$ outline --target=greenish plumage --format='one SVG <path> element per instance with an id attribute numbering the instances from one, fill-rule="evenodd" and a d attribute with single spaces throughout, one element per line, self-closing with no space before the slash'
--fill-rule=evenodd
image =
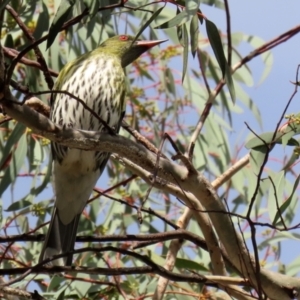
<path id="1" fill-rule="evenodd" d="M 61 71 L 54 86 L 54 90 L 66 91 L 79 98 L 104 121 L 118 133 L 125 110 L 125 76 L 123 68 L 131 63 L 147 50 L 164 41 L 139 41 L 133 42 L 134 38 L 126 35 L 111 37 L 103 43 L 96 49 L 81 56 L 66 65 Z M 79 219 L 87 201 L 108 160 L 110 154 L 105 152 L 85 151 L 77 149 L 71 149 L 52 142 L 53 170 L 53 182 L 56 200 L 54 210 L 40 257 L 40 261 L 58 254 L 72 251 L 74 247 Z M 87 110 L 83 106 L 79 101 L 65 94 L 61 93 L 52 95 L 50 119 L 55 123 L 65 128 L 70 128 L 94 131 L 105 131 L 103 124 Z M 72 255 L 68 254 L 64 258 L 53 260 L 52 265 L 72 265 Z"/>

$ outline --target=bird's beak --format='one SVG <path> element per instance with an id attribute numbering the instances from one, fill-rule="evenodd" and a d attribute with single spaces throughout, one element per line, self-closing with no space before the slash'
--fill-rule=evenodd
<path id="1" fill-rule="evenodd" d="M 135 43 L 135 45 L 139 46 L 143 46 L 149 48 L 149 49 L 166 41 L 168 41 L 167 39 L 165 40 L 159 40 L 145 41 L 141 41 L 137 40 Z"/>

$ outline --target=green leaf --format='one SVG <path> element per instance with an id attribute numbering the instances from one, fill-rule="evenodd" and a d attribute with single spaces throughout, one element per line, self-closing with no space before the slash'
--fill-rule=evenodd
<path id="1" fill-rule="evenodd" d="M 3 201 L 4 200 L 0 199 L 0 224 L 2 224 L 3 218 Z"/>
<path id="2" fill-rule="evenodd" d="M 177 13 L 175 17 L 156 27 L 154 28 L 158 29 L 162 29 L 169 28 L 176 26 L 179 26 L 189 21 L 197 12 L 197 11 L 201 13 L 200 9 L 198 9 L 199 7 L 200 1 L 196 0 L 189 0 L 183 5 L 186 9 L 181 12 L 180 13 L 178 6 L 177 9 Z M 199 17 L 200 21 L 202 20 L 202 17 Z"/>
<path id="3" fill-rule="evenodd" d="M 42 5 L 43 9 L 41 13 L 40 11 L 38 18 L 35 31 L 33 35 L 36 40 L 42 37 L 43 32 L 44 32 L 48 31 L 49 27 L 49 18 L 50 18 L 47 7 L 42 1 Z"/>
<path id="4" fill-rule="evenodd" d="M 218 72 L 217 73 L 217 68 L 215 64 L 214 65 L 213 61 L 207 52 L 203 52 L 206 56 L 208 64 L 207 64 L 212 77 L 213 77 L 213 78 L 216 84 L 217 83 L 221 80 L 219 79 L 221 79 Z"/>
<path id="5" fill-rule="evenodd" d="M 14 42 L 13 38 L 11 34 L 7 34 L 4 44 L 5 47 L 13 48 L 14 46 Z"/>
<path id="6" fill-rule="evenodd" d="M 14 182 L 19 171 L 24 164 L 25 159 L 27 150 L 27 143 L 26 136 L 24 133 L 21 138 L 17 141 L 17 148 L 13 151 L 12 158 L 9 164 L 9 165 L 5 170 L 4 176 L 0 182 L 0 196 L 2 196 L 7 187 Z"/>
<path id="7" fill-rule="evenodd" d="M 183 83 L 184 79 L 186 73 L 188 61 L 188 47 L 189 43 L 188 36 L 188 32 L 185 24 L 178 26 L 177 30 L 178 38 L 180 43 L 183 47 L 183 64 L 182 77 L 182 81 Z"/>
<path id="8" fill-rule="evenodd" d="M 253 149 L 253 148 L 267 144 L 267 145 L 271 143 L 272 142 L 276 144 L 282 144 L 282 138 L 285 134 L 286 133 L 278 132 L 276 133 L 275 138 L 273 138 L 274 134 L 274 132 L 267 132 L 262 134 L 261 133 L 258 137 L 254 137 L 249 140 L 246 144 L 245 147 L 248 149 Z M 288 142 L 285 141 L 286 144 L 290 146 L 298 146 L 299 144 L 296 139 L 290 138 Z"/>
<path id="9" fill-rule="evenodd" d="M 162 256 L 158 255 L 153 251 L 149 250 L 147 250 L 147 252 L 149 259 L 150 259 L 155 263 L 159 265 L 164 265 L 165 261 L 165 260 Z"/>
<path id="10" fill-rule="evenodd" d="M 168 68 L 166 68 L 165 73 L 165 77 L 164 75 L 165 82 L 167 89 L 170 93 L 176 97 L 176 89 L 173 75 L 170 69 Z"/>
<path id="11" fill-rule="evenodd" d="M 240 82 L 250 87 L 252 87 L 254 83 L 253 78 L 251 71 L 247 65 L 246 63 L 245 65 L 240 68 L 234 72 L 233 77 L 235 80 Z M 234 52 L 232 52 L 232 61 L 239 61 L 243 58 L 238 53 Z"/>
<path id="12" fill-rule="evenodd" d="M 226 79 L 227 86 L 229 90 L 230 95 L 233 103 L 235 103 L 236 98 L 235 94 L 235 90 L 233 81 L 230 67 L 228 65 L 226 61 L 225 75 L 225 79 Z"/>
<path id="13" fill-rule="evenodd" d="M 22 199 L 11 204 L 5 211 L 9 212 L 11 211 L 15 211 L 26 208 L 27 207 L 31 205 L 32 205 L 32 201 L 29 201 L 27 200 L 28 196 L 26 196 L 26 197 Z"/>
<path id="14" fill-rule="evenodd" d="M 155 81 L 150 74 L 150 72 L 146 72 L 148 71 L 144 68 L 138 68 L 139 72 L 141 77 L 145 77 L 150 80 L 154 82 Z"/>
<path id="15" fill-rule="evenodd" d="M 266 51 L 268 52 L 263 53 L 260 56 L 263 61 L 265 65 L 265 66 L 262 76 L 261 74 L 261 78 L 258 84 L 260 85 L 267 77 L 270 73 L 272 68 L 274 59 L 273 60 L 273 55 L 271 51 Z"/>
<path id="16" fill-rule="evenodd" d="M 285 131 L 285 132 L 282 137 L 281 140 L 283 146 L 287 146 L 292 139 L 293 141 L 292 137 L 295 135 L 295 131 L 293 130 L 289 130 Z"/>
<path id="17" fill-rule="evenodd" d="M 221 39 L 217 28 L 215 24 L 212 22 L 206 19 L 206 27 L 208 38 L 212 47 L 214 53 L 219 65 L 222 72 L 223 78 L 225 78 L 229 91 L 232 101 L 235 102 L 235 93 L 233 81 L 230 68 L 229 67 L 226 60 L 223 48 Z"/>
<path id="18" fill-rule="evenodd" d="M 47 49 L 51 46 L 57 35 L 60 32 L 63 25 L 69 18 L 70 14 L 75 3 L 75 1 L 73 0 L 62 0 L 51 25 L 49 31 L 49 36 L 47 42 Z"/>
<path id="19" fill-rule="evenodd" d="M 294 164 L 298 159 L 298 156 L 293 152 L 290 157 L 288 161 L 286 163 L 282 169 L 286 171 L 289 171 Z"/>
<path id="20" fill-rule="evenodd" d="M 299 184 L 300 179 L 300 175 L 299 174 L 294 183 L 293 189 L 291 194 L 286 201 L 282 204 L 277 212 L 273 221 L 273 225 L 277 225 L 276 224 L 280 217 L 280 213 L 282 215 L 286 210 L 289 206 L 293 198 L 295 192 Z"/>
<path id="21" fill-rule="evenodd" d="M 86 7 L 88 8 L 90 17 L 92 20 L 95 17 L 98 12 L 98 10 L 100 5 L 100 1 L 98 0 L 85 0 L 83 1 Z"/>
<path id="22" fill-rule="evenodd" d="M 190 29 L 191 45 L 191 51 L 194 58 L 198 47 L 198 43 L 199 29 L 198 16 L 196 15 L 194 15 L 191 21 L 190 25 Z"/>
<path id="23" fill-rule="evenodd" d="M 205 266 L 198 263 L 192 260 L 180 258 L 177 257 L 176 260 L 175 266 L 180 269 L 180 268 L 186 270 L 188 269 L 203 272 L 207 272 L 208 270 Z"/>
<path id="24" fill-rule="evenodd" d="M 175 17 L 168 21 L 154 28 L 157 29 L 161 29 L 170 28 L 175 26 L 179 26 L 187 22 L 189 22 L 188 21 L 190 17 L 186 10 L 184 10 L 175 16 Z"/>
<path id="25" fill-rule="evenodd" d="M 285 181 L 285 171 L 281 171 L 270 175 L 269 178 L 270 182 L 268 200 L 267 199 L 268 207 L 268 212 L 271 220 L 273 219 L 276 214 L 277 210 L 276 202 L 277 200 L 278 205 L 281 205 L 284 194 L 283 191 L 284 191 Z"/>
<path id="26" fill-rule="evenodd" d="M 21 123 L 17 123 L 15 127 L 11 133 L 6 143 L 4 148 L 0 153 L 0 165 L 2 168 L 6 161 L 9 157 L 10 156 L 13 149 L 12 148 L 18 141 L 24 133 L 26 129 L 26 127 Z"/>
<path id="27" fill-rule="evenodd" d="M 107 26 L 110 22 L 111 16 L 112 18 L 113 10 L 111 9 L 104 9 L 100 11 L 98 15 L 99 16 L 98 21 L 99 25 L 100 23 L 102 27 L 103 27 Z M 102 0 L 98 3 L 101 5 L 101 9 L 102 8 L 115 4 L 119 2 L 118 0 Z M 90 0 L 88 1 L 92 1 L 94 0 Z"/>
<path id="28" fill-rule="evenodd" d="M 36 196 L 45 190 L 46 187 L 50 181 L 50 180 L 52 173 L 52 161 L 50 160 L 48 161 L 48 165 L 49 166 L 45 167 L 45 175 L 43 180 L 39 186 L 33 189 L 32 194 L 34 194 Z"/>
<path id="29" fill-rule="evenodd" d="M 221 40 L 218 30 L 214 23 L 206 19 L 206 28 L 209 41 L 212 47 L 214 53 L 219 65 L 223 75 L 223 79 L 225 77 L 226 69 L 227 62 L 225 57 Z"/>
<path id="30" fill-rule="evenodd" d="M 273 54 L 271 51 L 267 51 L 267 52 L 261 54 L 260 57 L 265 65 L 265 67 L 262 74 L 258 84 L 261 84 L 266 78 L 269 74 L 271 70 L 273 63 Z M 243 38 L 246 42 L 250 44 L 254 49 L 256 49 L 265 44 L 265 41 L 259 37 L 255 36 L 250 36 L 244 35 Z"/>
<path id="31" fill-rule="evenodd" d="M 148 19 L 144 25 L 142 25 L 140 29 L 136 35 L 135 39 L 136 41 L 143 32 L 153 21 L 153 20 L 157 20 L 156 19 L 164 8 L 165 8 L 165 4 L 164 6 L 159 8 L 158 10 L 154 12 L 150 18 Z"/>
<path id="32" fill-rule="evenodd" d="M 64 300 L 65 298 L 65 291 L 67 287 L 68 286 L 64 287 L 62 291 L 60 292 L 59 293 L 57 299 L 58 300 Z"/>
<path id="33" fill-rule="evenodd" d="M 250 164 L 255 174 L 258 174 L 265 159 L 265 156 L 268 150 L 269 149 L 265 146 L 260 146 L 250 150 Z"/>
<path id="34" fill-rule="evenodd" d="M 177 30 L 177 36 L 178 40 L 182 47 L 184 47 L 183 34 L 183 28 L 182 26 L 178 26 L 176 32 Z"/>
<path id="35" fill-rule="evenodd" d="M 185 5 L 186 11 L 187 11 L 189 15 L 195 15 L 198 10 L 200 3 L 200 1 L 196 0 L 187 0 L 185 1 Z"/>
<path id="36" fill-rule="evenodd" d="M 216 0 L 202 0 L 201 3 L 211 6 L 224 10 L 225 8 L 224 1 Z"/>
<path id="37" fill-rule="evenodd" d="M 5 1 L 1 1 L 0 6 L 0 11 L 2 11 L 5 7 L 11 0 L 3 0 Z"/>
<path id="38" fill-rule="evenodd" d="M 261 128 L 262 126 L 262 118 L 259 110 L 256 104 L 249 96 L 241 87 L 238 83 L 235 87 L 236 89 L 237 96 L 239 100 L 242 104 L 246 106 L 247 109 L 249 109 L 255 117 Z"/>
<path id="39" fill-rule="evenodd" d="M 87 39 L 92 38 L 93 33 L 95 33 L 95 29 L 97 25 L 97 17 L 94 17 L 92 18 L 88 21 L 86 25 L 86 30 L 87 28 L 86 33 L 85 40 L 89 40 Z"/>

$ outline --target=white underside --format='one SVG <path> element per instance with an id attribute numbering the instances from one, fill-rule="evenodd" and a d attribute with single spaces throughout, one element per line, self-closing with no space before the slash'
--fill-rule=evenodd
<path id="1" fill-rule="evenodd" d="M 81 213 L 100 175 L 100 169 L 96 167 L 95 152 L 91 151 L 84 151 L 76 149 L 68 149 L 62 157 L 61 162 L 54 161 L 53 166 L 54 183 L 56 196 L 56 203 L 61 221 L 65 224 L 70 223 L 74 218 L 74 216 Z M 83 100 L 87 105 L 112 127 L 116 127 L 119 123 L 121 112 L 125 110 L 125 107 L 120 107 L 120 92 L 116 93 L 116 81 L 123 90 L 125 83 L 125 76 L 123 70 L 116 72 L 112 60 L 106 60 L 106 70 L 99 69 L 97 63 L 92 63 L 87 67 L 79 66 L 76 72 L 76 76 L 71 76 L 60 89 L 66 90 Z M 57 98 L 54 106 L 53 119 L 55 123 L 72 128 L 97 131 L 102 130 L 103 126 L 100 121 L 96 118 L 75 99 L 65 94 L 60 94 Z M 109 115 L 105 106 L 110 105 L 113 109 Z M 99 97 L 106 100 L 99 106 Z M 57 118 L 59 109 L 62 113 L 61 119 Z"/>
<path id="2" fill-rule="evenodd" d="M 95 159 L 94 152 L 87 151 L 83 151 L 76 149 L 70 149 L 61 164 L 56 161 L 53 162 L 54 166 L 53 167 L 54 182 L 56 197 L 56 205 L 59 211 L 59 215 L 61 220 L 65 225 L 69 223 L 73 220 L 74 216 L 81 213 L 100 175 L 100 168 L 94 171 Z"/>

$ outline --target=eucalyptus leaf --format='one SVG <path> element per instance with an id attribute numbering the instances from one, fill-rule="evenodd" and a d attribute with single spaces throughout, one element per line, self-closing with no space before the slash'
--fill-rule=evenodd
<path id="1" fill-rule="evenodd" d="M 276 226 L 277 223 L 280 218 L 280 214 L 282 216 L 287 209 L 290 205 L 295 193 L 296 189 L 298 188 L 300 179 L 300 175 L 298 175 L 294 183 L 293 189 L 291 194 L 290 195 L 283 203 L 279 208 L 279 210 L 276 214 L 273 221 L 273 225 Z"/>
<path id="2" fill-rule="evenodd" d="M 41 13 L 39 14 L 38 19 L 36 26 L 36 28 L 33 35 L 36 40 L 37 40 L 42 37 L 42 35 L 43 33 L 48 31 L 49 27 L 49 20 L 50 18 L 48 10 L 45 4 L 42 1 L 42 6 L 43 8 Z"/>
<path id="3" fill-rule="evenodd" d="M 190 29 L 191 47 L 191 51 L 193 56 L 195 57 L 196 52 L 198 47 L 199 29 L 199 22 L 197 14 L 196 16 L 195 14 L 192 18 L 190 25 Z"/>
<path id="4" fill-rule="evenodd" d="M 52 44 L 58 33 L 60 32 L 63 25 L 68 20 L 72 10 L 75 3 L 75 1 L 73 0 L 62 0 L 50 27 L 49 31 L 49 35 L 47 41 L 47 48 L 49 48 Z"/>
<path id="5" fill-rule="evenodd" d="M 18 141 L 16 145 L 16 148 L 12 151 L 11 160 L 10 160 L 8 165 L 5 170 L 4 175 L 1 181 L 0 182 L 0 196 L 2 196 L 4 192 L 7 188 L 10 185 L 15 182 L 18 173 L 24 164 L 27 150 L 27 143 L 26 136 L 24 133 Z"/>
<path id="6" fill-rule="evenodd" d="M 188 50 L 189 42 L 188 37 L 188 33 L 185 23 L 178 28 L 181 28 L 182 32 L 181 30 L 182 35 L 177 38 L 180 38 L 180 42 L 183 47 L 183 59 L 182 76 L 182 82 L 184 81 L 184 77 L 185 77 L 187 71 L 188 59 Z"/>
<path id="7" fill-rule="evenodd" d="M 235 102 L 235 91 L 232 77 L 231 72 L 231 70 L 227 63 L 224 52 L 221 39 L 217 28 L 215 24 L 207 19 L 206 20 L 206 27 L 208 38 L 212 47 L 213 51 L 218 62 L 224 78 L 226 79 L 226 81 L 231 97 L 232 101 Z"/>
<path id="8" fill-rule="evenodd" d="M 4 9 L 7 4 L 10 4 L 8 3 L 12 0 L 2 0 L 0 4 L 0 11 L 2 11 Z"/>
<path id="9" fill-rule="evenodd" d="M 163 6 L 161 7 L 153 13 L 149 19 L 145 22 L 146 23 L 142 25 L 140 29 L 136 35 L 135 39 L 138 39 L 139 37 L 150 24 L 156 19 L 165 7 L 166 6 Z"/>
<path id="10" fill-rule="evenodd" d="M 225 77 L 226 69 L 227 62 L 225 57 L 221 40 L 218 29 L 214 23 L 207 19 L 205 21 L 208 38 L 211 45 L 214 53 L 219 65 L 223 75 L 223 79 Z"/>
<path id="11" fill-rule="evenodd" d="M 175 17 L 168 21 L 154 28 L 158 29 L 162 29 L 169 28 L 176 26 L 179 26 L 189 21 L 190 17 L 188 13 L 184 10 L 176 15 Z"/>

